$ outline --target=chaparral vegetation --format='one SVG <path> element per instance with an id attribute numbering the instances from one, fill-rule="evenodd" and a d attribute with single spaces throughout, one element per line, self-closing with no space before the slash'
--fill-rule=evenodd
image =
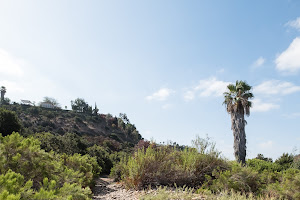
<path id="1" fill-rule="evenodd" d="M 94 108 L 81 98 L 72 101 L 72 110 L 63 110 L 55 99 L 47 97 L 40 106 L 11 103 L 7 100 L 1 99 L 0 120 L 0 199 L 8 199 L 12 200 L 23 199 L 91 199 L 96 179 L 103 174 L 109 175 L 128 189 L 143 191 L 139 199 L 296 199 L 300 199 L 300 155 L 285 153 L 275 161 L 259 153 L 256 158 L 246 159 L 246 139 L 244 114 L 249 115 L 251 104 L 249 100 L 253 97 L 250 86 L 242 81 L 237 81 L 235 85 L 228 85 L 229 92 L 225 92 L 225 104 L 228 112 L 231 116 L 236 161 L 227 160 L 217 148 L 215 143 L 209 137 L 203 138 L 197 136 L 190 147 L 173 143 L 160 144 L 144 140 L 134 125 L 130 121 L 125 113 L 121 113 L 118 118 L 108 114 L 100 114 L 96 104 Z M 41 105 L 54 105 L 46 108 Z"/>

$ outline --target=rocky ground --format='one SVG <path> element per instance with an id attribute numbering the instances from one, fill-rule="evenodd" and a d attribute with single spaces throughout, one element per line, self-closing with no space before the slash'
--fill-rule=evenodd
<path id="1" fill-rule="evenodd" d="M 98 179 L 96 184 L 94 190 L 93 200 L 138 200 L 140 195 L 138 191 L 131 190 L 127 190 L 119 184 L 113 181 L 113 179 L 105 177 L 102 177 Z"/>
<path id="2" fill-rule="evenodd" d="M 121 184 L 114 182 L 113 179 L 106 177 L 102 177 L 97 180 L 94 190 L 93 188 L 93 200 L 137 200 L 142 196 L 146 194 L 155 195 L 157 194 L 157 190 L 153 189 L 145 191 L 128 190 L 124 188 Z M 198 200 L 203 200 L 207 199 L 200 195 L 191 195 L 193 196 L 187 199 Z M 173 199 L 180 199 L 184 200 L 186 198 L 177 196 L 176 198 L 170 198 Z M 169 191 L 171 195 L 173 191 L 174 193 L 174 189 L 169 189 Z"/>

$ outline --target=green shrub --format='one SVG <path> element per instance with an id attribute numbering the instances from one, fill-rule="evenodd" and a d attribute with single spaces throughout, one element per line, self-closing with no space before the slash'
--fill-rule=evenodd
<path id="1" fill-rule="evenodd" d="M 61 155 L 53 152 L 46 152 L 40 148 L 40 141 L 34 137 L 24 138 L 17 133 L 13 133 L 5 137 L 0 136 L 0 174 L 2 174 L 0 177 L 0 199 L 84 199 L 88 199 L 91 192 L 88 186 L 93 185 L 93 179 L 101 172 L 101 168 L 97 164 L 96 158 L 86 155 L 82 156 L 78 154 L 71 156 L 65 154 Z M 29 198 L 25 198 L 26 194 Z"/>
<path id="2" fill-rule="evenodd" d="M 271 158 L 266 157 L 262 154 L 258 154 L 256 158 L 257 159 L 270 162 L 273 162 L 273 159 Z"/>
<path id="3" fill-rule="evenodd" d="M 41 186 L 39 190 L 35 190 L 32 188 L 33 184 L 29 179 L 26 183 L 24 177 L 20 174 L 9 170 L 4 174 L 0 176 L 0 199 L 5 199 L 14 200 L 25 199 L 40 200 L 45 199 L 49 200 L 66 199 L 87 200 L 91 193 L 91 190 L 88 188 L 83 189 L 81 186 L 76 183 L 70 184 L 66 183 L 60 188 L 57 187 L 56 181 L 53 180 L 49 181 L 48 178 L 44 178 Z"/>
<path id="4" fill-rule="evenodd" d="M 277 163 L 273 163 L 268 161 L 254 158 L 256 159 L 250 159 L 246 162 L 248 167 L 250 167 L 256 171 L 260 173 L 266 170 L 267 171 L 274 172 L 278 172 L 282 170 L 282 166 Z"/>
<path id="5" fill-rule="evenodd" d="M 75 118 L 75 122 L 79 123 L 83 123 L 83 121 L 80 117 L 76 116 Z"/>
<path id="6" fill-rule="evenodd" d="M 62 136 L 43 132 L 45 133 L 37 133 L 33 136 L 39 140 L 41 144 L 41 148 L 48 152 L 53 151 L 60 153 L 65 153 L 69 155 L 75 154 L 76 153 L 85 154 L 88 145 L 86 140 L 83 138 L 74 133 L 67 133 L 63 135 Z"/>
<path id="7" fill-rule="evenodd" d="M 268 185 L 267 189 L 263 192 L 268 195 L 276 198 L 277 199 L 300 199 L 300 170 L 296 169 L 289 169 L 283 172 L 282 173 L 281 180 L 275 183 Z"/>
<path id="8" fill-rule="evenodd" d="M 29 110 L 24 112 L 27 113 L 29 113 L 33 115 L 38 116 L 41 111 L 41 109 L 35 106 L 32 107 L 31 105 L 28 109 Z M 25 108 L 24 106 L 23 108 Z"/>
<path id="9" fill-rule="evenodd" d="M 295 159 L 291 166 L 292 168 L 299 169 L 300 171 L 300 159 Z"/>
<path id="10" fill-rule="evenodd" d="M 167 185 L 171 186 L 175 183 L 179 186 L 184 186 L 195 187 L 201 185 L 206 179 L 206 175 L 211 175 L 214 170 L 218 171 L 226 168 L 226 164 L 225 161 L 212 154 L 199 154 L 196 149 L 186 149 L 181 151 L 165 146 L 156 148 L 149 147 L 144 151 L 139 149 L 133 156 L 128 158 L 128 160 L 122 160 L 117 166 L 113 167 L 117 168 L 121 175 L 121 177 L 127 187 L 132 188 L 143 188 L 149 185 L 157 186 L 158 185 Z M 115 169 L 111 171 L 116 171 Z"/>
<path id="11" fill-rule="evenodd" d="M 79 172 L 82 173 L 81 179 L 80 180 L 80 184 L 84 186 L 92 186 L 94 178 L 95 178 L 99 175 L 101 171 L 101 167 L 97 164 L 97 161 L 95 157 L 92 157 L 88 155 L 84 155 L 76 154 L 69 156 L 65 154 L 64 153 L 61 157 L 61 158 L 63 165 L 68 167 L 69 168 Z"/>
<path id="12" fill-rule="evenodd" d="M 229 170 L 217 172 L 216 171 L 212 174 L 217 178 L 211 182 L 213 182 L 210 188 L 213 192 L 229 191 L 233 190 L 235 192 L 249 193 L 250 192 L 257 193 L 262 189 L 262 185 L 263 183 L 257 171 L 256 171 L 251 168 L 247 167 L 243 167 L 239 164 L 235 162 L 232 162 L 231 169 Z"/>
<path id="13" fill-rule="evenodd" d="M 21 130 L 21 124 L 15 112 L 7 110 L 0 108 L 0 133 L 4 136 L 11 134 L 14 130 L 16 132 Z"/>
<path id="14" fill-rule="evenodd" d="M 102 173 L 107 174 L 109 174 L 111 169 L 113 165 L 113 164 L 109 156 L 109 153 L 103 147 L 96 145 L 93 146 L 88 148 L 87 151 L 89 155 L 96 158 L 97 160 L 98 165 L 102 168 Z"/>
<path id="15" fill-rule="evenodd" d="M 129 158 L 130 157 L 132 156 L 131 153 L 126 152 L 122 151 L 120 152 L 114 152 L 109 155 L 111 162 L 112 160 L 113 165 L 112 169 L 111 167 L 110 176 L 116 181 L 120 181 L 122 178 L 122 172 L 123 174 L 125 164 Z"/>
<path id="16" fill-rule="evenodd" d="M 290 168 L 293 163 L 294 159 L 294 156 L 292 154 L 284 153 L 283 154 L 283 155 L 276 160 L 275 163 L 279 164 L 280 165 L 282 170 L 286 170 L 286 169 Z"/>

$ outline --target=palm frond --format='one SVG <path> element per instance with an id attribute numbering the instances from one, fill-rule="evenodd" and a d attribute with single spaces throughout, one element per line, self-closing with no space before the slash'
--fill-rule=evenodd
<path id="1" fill-rule="evenodd" d="M 242 114 L 250 115 L 250 108 L 252 107 L 252 103 L 248 100 L 254 98 L 254 95 L 249 91 L 253 88 L 244 81 L 239 81 L 237 80 L 235 84 L 229 84 L 227 87 L 228 91 L 227 91 L 223 93 L 224 97 L 224 101 L 223 103 L 227 108 L 227 112 L 230 113 L 234 112 L 238 112 Z"/>
<path id="2" fill-rule="evenodd" d="M 230 84 L 226 87 L 228 88 L 230 92 L 235 92 L 236 90 L 236 86 L 232 84 Z"/>

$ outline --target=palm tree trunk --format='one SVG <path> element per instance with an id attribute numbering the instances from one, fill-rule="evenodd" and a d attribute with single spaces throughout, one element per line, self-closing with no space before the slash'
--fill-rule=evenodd
<path id="1" fill-rule="evenodd" d="M 246 141 L 245 126 L 246 122 L 244 119 L 244 114 L 237 112 L 233 113 L 231 113 L 231 121 L 232 125 L 231 128 L 233 132 L 234 140 L 234 154 L 237 161 L 243 163 L 241 164 L 245 164 L 246 152 Z"/>

